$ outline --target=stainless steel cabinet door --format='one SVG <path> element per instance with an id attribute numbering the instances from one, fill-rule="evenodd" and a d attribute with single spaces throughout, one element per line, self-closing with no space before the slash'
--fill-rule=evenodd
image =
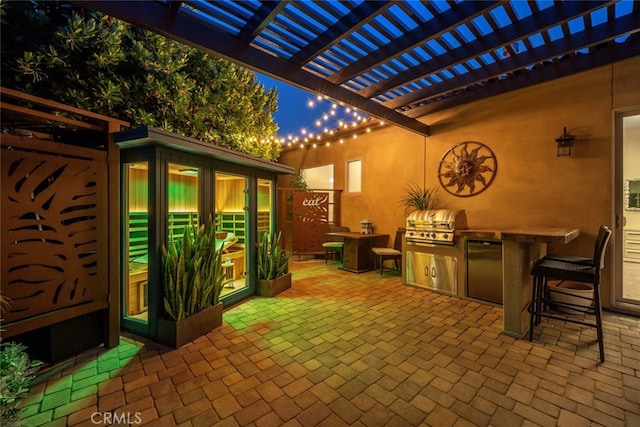
<path id="1" fill-rule="evenodd" d="M 443 293 L 453 295 L 457 295 L 457 257 L 438 255 L 409 251 L 407 251 L 406 260 L 406 279 L 407 283 L 431 289 Z"/>
<path id="2" fill-rule="evenodd" d="M 423 287 L 430 287 L 430 255 L 411 251 L 407 251 L 406 262 L 406 279 L 407 283 Z"/>
<path id="3" fill-rule="evenodd" d="M 431 287 L 441 292 L 453 295 L 457 295 L 457 259 L 451 256 L 431 255 Z"/>

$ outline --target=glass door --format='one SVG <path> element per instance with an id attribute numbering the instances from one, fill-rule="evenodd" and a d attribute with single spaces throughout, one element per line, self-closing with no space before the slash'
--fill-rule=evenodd
<path id="1" fill-rule="evenodd" d="M 218 233 L 216 237 L 216 247 L 223 249 L 223 269 L 225 274 L 224 285 L 220 299 L 232 302 L 243 297 L 250 292 L 250 285 L 248 279 L 249 234 L 249 214 L 248 210 L 249 200 L 248 177 L 219 172 L 215 172 L 215 191 L 214 196 L 216 229 Z"/>
<path id="2" fill-rule="evenodd" d="M 615 198 L 618 202 L 616 232 L 616 286 L 616 303 L 628 310 L 640 312 L 640 111 L 637 110 L 617 115 L 616 129 L 617 133 L 617 148 L 618 152 L 616 174 L 616 188 L 619 195 Z"/>
<path id="3" fill-rule="evenodd" d="M 149 166 L 147 161 L 125 163 L 123 167 L 123 231 L 123 254 L 122 263 L 124 272 L 122 294 L 122 308 L 123 328 L 145 335 L 149 332 L 149 318 L 148 314 L 149 306 L 148 267 L 149 255 Z"/>

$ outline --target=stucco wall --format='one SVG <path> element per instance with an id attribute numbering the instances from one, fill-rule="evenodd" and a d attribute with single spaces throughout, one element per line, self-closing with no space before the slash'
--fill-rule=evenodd
<path id="1" fill-rule="evenodd" d="M 365 217 L 373 221 L 375 230 L 393 235 L 397 227 L 404 224 L 404 211 L 398 202 L 408 182 L 426 183 L 428 187 L 439 186 L 437 175 L 438 165 L 444 153 L 456 144 L 465 141 L 483 142 L 494 151 L 498 162 L 497 176 L 489 188 L 477 196 L 462 198 L 440 191 L 449 207 L 466 209 L 469 228 L 500 228 L 523 225 L 544 225 L 580 227 L 582 235 L 565 247 L 550 250 L 582 254 L 592 254 L 595 235 L 600 224 L 612 226 L 613 216 L 613 119 L 612 108 L 627 108 L 640 105 L 640 86 L 628 80 L 640 73 L 640 57 L 635 57 L 618 63 L 446 110 L 420 119 L 431 126 L 431 136 L 425 138 L 395 127 L 376 130 L 357 139 L 314 149 L 299 149 L 282 153 L 281 162 L 299 169 L 330 163 L 335 163 L 335 188 L 344 188 L 346 160 L 358 158 L 363 160 L 363 193 L 358 195 L 345 194 L 343 198 L 342 223 L 354 229 L 359 229 L 359 221 Z M 564 126 L 576 137 L 571 157 L 557 157 L 555 139 L 562 134 Z M 603 286 L 605 292 L 610 292 L 611 262 L 607 262 Z"/>
<path id="2" fill-rule="evenodd" d="M 334 189 L 343 189 L 342 196 L 341 225 L 349 227 L 353 231 L 360 231 L 360 220 L 368 219 L 373 223 L 374 231 L 389 234 L 391 246 L 397 227 L 404 227 L 405 213 L 400 201 L 402 190 L 411 180 L 423 184 L 425 174 L 425 138 L 393 126 L 382 127 L 373 124 L 371 133 L 359 135 L 357 139 L 348 138 L 343 144 L 332 144 L 328 147 L 321 145 L 316 148 L 296 149 L 284 153 L 279 162 L 301 169 L 334 163 Z M 346 175 L 347 161 L 362 159 L 362 193 L 348 193 L 346 186 Z M 288 182 L 287 178 L 281 178 L 278 186 L 287 186 Z"/>

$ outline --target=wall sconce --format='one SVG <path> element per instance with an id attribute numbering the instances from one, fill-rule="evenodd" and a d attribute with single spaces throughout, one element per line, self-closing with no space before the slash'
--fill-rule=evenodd
<path id="1" fill-rule="evenodd" d="M 567 130 L 565 126 L 563 135 L 555 139 L 557 146 L 557 156 L 560 157 L 567 156 L 571 156 L 571 149 L 573 142 L 575 138 L 573 135 L 567 134 Z"/>

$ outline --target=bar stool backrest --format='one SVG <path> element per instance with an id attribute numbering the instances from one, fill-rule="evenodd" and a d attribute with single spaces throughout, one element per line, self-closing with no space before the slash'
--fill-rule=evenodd
<path id="1" fill-rule="evenodd" d="M 607 245 L 610 239 L 612 232 L 609 228 L 605 226 L 601 226 L 599 232 L 595 247 L 594 258 L 594 267 L 600 270 L 604 268 L 604 261 L 606 250 Z"/>

